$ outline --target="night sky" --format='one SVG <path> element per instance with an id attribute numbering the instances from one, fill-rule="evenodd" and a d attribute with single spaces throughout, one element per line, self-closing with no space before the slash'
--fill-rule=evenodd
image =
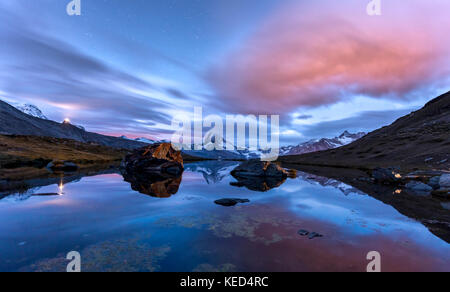
<path id="1" fill-rule="evenodd" d="M 39 107 L 47 117 L 57 121 L 67 118 L 91 131 L 110 135 L 161 139 L 170 138 L 172 116 L 179 114 L 191 114 L 195 106 L 203 106 L 205 114 L 281 114 L 283 144 L 296 144 L 314 138 L 335 136 L 344 131 L 370 131 L 385 125 L 422 106 L 433 97 L 450 90 L 450 39 L 448 35 L 450 24 L 450 0 L 383 0 L 382 16 L 368 16 L 366 10 L 367 0 L 316 0 L 312 1 L 246 0 L 82 0 L 82 16 L 66 15 L 67 0 L 1 0 L 0 5 L 0 99 L 12 103 L 30 103 Z"/>

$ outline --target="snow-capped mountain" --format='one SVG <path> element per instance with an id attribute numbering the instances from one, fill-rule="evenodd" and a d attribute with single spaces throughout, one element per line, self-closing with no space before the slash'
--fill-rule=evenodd
<path id="1" fill-rule="evenodd" d="M 280 147 L 280 152 L 279 156 L 303 154 L 313 152 L 337 148 L 351 143 L 361 138 L 367 134 L 363 133 L 352 134 L 346 131 L 344 133 L 337 137 L 330 139 L 325 138 L 318 140 L 313 140 L 294 146 L 286 146 Z M 268 154 L 268 151 L 256 150 L 258 151 L 240 150 L 235 146 L 231 146 L 234 150 L 213 150 L 211 151 L 205 150 L 214 148 L 214 136 L 208 145 L 203 145 L 203 150 L 195 150 L 195 145 L 190 146 L 192 150 L 182 150 L 182 152 L 191 156 L 207 159 L 218 160 L 244 160 L 257 159 L 261 158 L 264 153 Z M 160 142 L 164 141 L 156 141 L 145 138 L 132 139 L 122 135 L 120 138 L 150 144 Z M 229 144 L 224 138 L 223 145 L 224 149 L 226 149 Z"/>
<path id="2" fill-rule="evenodd" d="M 333 149 L 349 144 L 361 138 L 367 134 L 362 132 L 356 134 L 352 134 L 346 131 L 339 136 L 331 139 L 324 138 L 316 140 L 312 140 L 295 146 L 286 146 L 280 147 L 280 151 L 279 156 L 294 155 Z M 264 153 L 268 153 L 269 152 L 260 150 L 256 151 L 244 150 L 238 150 L 236 146 L 233 146 L 234 150 L 230 150 L 216 151 L 218 150 L 209 151 L 205 150 L 210 146 L 213 148 L 213 145 L 205 145 L 203 150 L 191 150 L 189 151 L 183 150 L 183 152 L 192 156 L 199 157 L 206 159 L 233 160 L 244 160 L 257 159 L 261 158 Z M 227 145 L 227 143 L 224 139 L 223 146 Z M 195 149 L 193 144 L 192 149 Z"/>
<path id="3" fill-rule="evenodd" d="M 339 136 L 331 139 L 327 138 L 318 139 L 309 141 L 298 145 L 299 146 L 292 146 L 284 147 L 281 152 L 281 155 L 296 155 L 326 150 L 333 149 L 344 146 L 350 144 L 366 135 L 367 134 L 363 132 L 352 134 L 346 131 Z"/>
<path id="4" fill-rule="evenodd" d="M 146 138 L 143 137 L 134 139 L 129 138 L 126 136 L 121 136 L 118 138 L 120 138 L 133 141 L 144 143 L 151 144 L 158 142 L 158 141 L 153 140 Z"/>
<path id="5" fill-rule="evenodd" d="M 134 141 L 138 141 L 139 142 L 151 144 L 157 142 L 157 141 L 141 137 L 142 138 L 138 138 L 134 139 Z"/>
<path id="6" fill-rule="evenodd" d="M 34 105 L 30 104 L 24 104 L 22 105 L 16 105 L 15 107 L 19 110 L 28 115 L 29 115 L 42 119 L 48 120 L 48 119 L 42 112 L 39 108 Z"/>

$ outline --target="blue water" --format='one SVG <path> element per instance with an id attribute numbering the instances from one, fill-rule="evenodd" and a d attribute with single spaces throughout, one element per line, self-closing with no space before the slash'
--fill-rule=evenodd
<path id="1" fill-rule="evenodd" d="M 70 251 L 79 251 L 82 259 L 82 271 L 313 271 L 365 271 L 368 263 L 366 256 L 369 251 L 378 251 L 382 257 L 382 271 L 450 271 L 450 245 L 434 235 L 423 225 L 401 214 L 393 208 L 343 183 L 324 179 L 315 180 L 304 174 L 266 192 L 258 192 L 229 184 L 235 181 L 228 173 L 236 164 L 232 162 L 203 162 L 188 165 L 177 193 L 167 198 L 158 198 L 136 192 L 119 174 L 91 176 L 62 186 L 56 184 L 30 190 L 24 194 L 14 194 L 0 200 L 0 271 L 65 271 L 68 262 L 65 258 Z M 213 201 L 224 198 L 250 199 L 250 203 L 229 207 L 218 206 Z M 301 228 L 324 236 L 310 240 L 297 234 Z M 30 196 L 44 193 L 59 193 L 53 196 Z"/>

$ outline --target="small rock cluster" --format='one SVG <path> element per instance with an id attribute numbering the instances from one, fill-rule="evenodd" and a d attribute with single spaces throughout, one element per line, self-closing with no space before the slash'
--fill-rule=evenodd
<path id="1" fill-rule="evenodd" d="M 378 168 L 372 171 L 372 180 L 376 183 L 398 186 L 410 193 L 425 195 L 430 195 L 446 199 L 450 199 L 450 173 L 439 171 L 417 171 L 404 176 L 395 168 Z"/>
<path id="2" fill-rule="evenodd" d="M 306 230 L 299 230 L 298 233 L 300 236 L 308 236 L 308 237 L 310 240 L 315 238 L 319 238 L 323 237 L 323 235 L 315 232 L 310 232 Z"/>

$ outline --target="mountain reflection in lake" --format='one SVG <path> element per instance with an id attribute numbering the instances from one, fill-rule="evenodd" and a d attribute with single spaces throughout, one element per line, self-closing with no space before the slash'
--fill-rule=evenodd
<path id="1" fill-rule="evenodd" d="M 120 174 L 114 173 L 88 177 L 64 184 L 63 196 L 32 196 L 32 194 L 58 194 L 58 182 L 30 190 L 27 199 L 16 193 L 0 200 L 0 271 L 65 271 L 67 253 L 74 250 L 82 253 L 82 271 L 365 271 L 367 265 L 366 254 L 372 250 L 382 253 L 382 271 L 450 271 L 450 248 L 448 243 L 434 235 L 423 225 L 401 214 L 392 207 L 340 182 L 302 173 L 295 179 L 289 179 L 281 185 L 263 192 L 232 186 L 237 181 L 228 174 L 238 163 L 229 162 L 201 162 L 187 165 L 180 184 L 172 189 L 166 183 L 149 189 L 154 193 L 155 189 L 173 195 L 164 199 L 141 195 L 138 187 L 135 192 Z M 250 203 L 227 208 L 213 203 L 221 198 L 234 198 L 249 199 Z M 298 235 L 300 229 L 323 234 L 322 238 L 309 239 Z"/>

